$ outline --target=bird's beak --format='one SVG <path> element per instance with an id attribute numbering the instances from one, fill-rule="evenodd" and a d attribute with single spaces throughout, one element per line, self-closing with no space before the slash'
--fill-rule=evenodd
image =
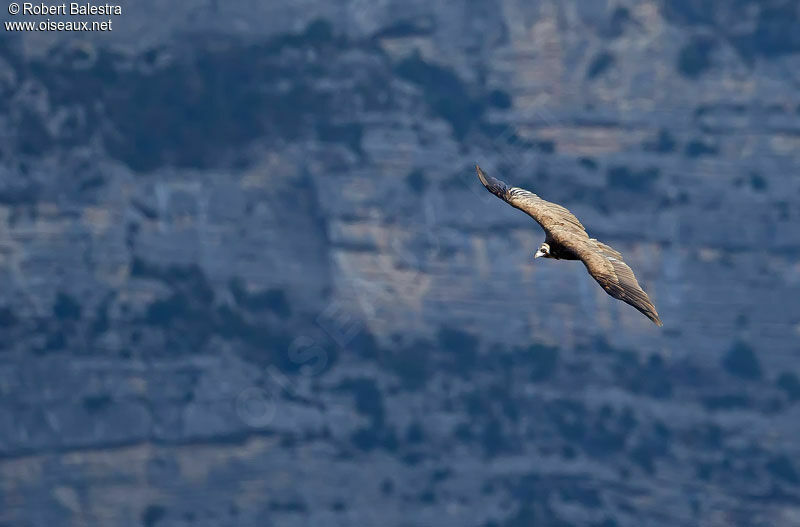
<path id="1" fill-rule="evenodd" d="M 534 255 L 534 259 L 538 258 L 544 255 L 544 253 L 540 251 L 537 251 Z"/>

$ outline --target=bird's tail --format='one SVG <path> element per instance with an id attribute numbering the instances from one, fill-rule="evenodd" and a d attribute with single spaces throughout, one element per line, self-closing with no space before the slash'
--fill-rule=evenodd
<path id="1" fill-rule="evenodd" d="M 502 199 L 506 200 L 509 196 L 509 187 L 503 182 L 486 174 L 477 164 L 476 169 L 479 178 L 482 183 L 488 190 Z"/>

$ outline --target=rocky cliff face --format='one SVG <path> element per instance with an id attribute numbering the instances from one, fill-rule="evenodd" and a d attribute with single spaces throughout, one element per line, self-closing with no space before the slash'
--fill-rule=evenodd
<path id="1" fill-rule="evenodd" d="M 794 1 L 569 1 L 259 3 L 244 1 L 163 6 L 153 1 L 126 5 L 111 34 L 9 33 L 0 40 L 0 473 L 0 525 L 465 525 L 505 527 L 521 525 L 800 525 L 798 448 L 800 320 L 800 97 L 800 11 Z M 474 162 L 503 179 L 570 207 L 596 237 L 623 251 L 666 322 L 662 330 L 600 290 L 579 263 L 531 261 L 543 235 L 532 221 L 485 192 L 474 177 Z"/>

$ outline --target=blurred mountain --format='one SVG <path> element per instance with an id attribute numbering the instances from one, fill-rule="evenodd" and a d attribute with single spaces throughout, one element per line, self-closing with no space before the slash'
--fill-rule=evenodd
<path id="1" fill-rule="evenodd" d="M 0 525 L 170 525 L 549 526 L 800 526 L 799 429 L 800 273 L 800 11 L 795 1 L 488 1 L 184 2 L 179 5 L 143 0 L 124 4 L 111 33 L 9 33 L 0 41 Z M 663 316 L 663 330 L 605 294 L 577 262 L 532 262 L 543 233 L 532 221 L 485 192 L 473 175 L 476 161 L 493 175 L 571 208 L 594 236 L 622 251 Z"/>

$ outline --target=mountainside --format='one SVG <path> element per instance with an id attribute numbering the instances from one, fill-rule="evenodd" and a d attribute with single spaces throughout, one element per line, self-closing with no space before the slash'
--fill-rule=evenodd
<path id="1" fill-rule="evenodd" d="M 216 0 L 167 6 L 154 2 L 125 3 L 111 34 L 8 33 L 0 42 L 0 525 L 326 525 L 547 526 L 800 525 L 799 409 L 800 300 L 800 8 L 793 1 L 546 1 L 424 2 L 368 1 L 266 3 Z M 570 208 L 593 236 L 622 251 L 665 322 L 661 329 L 599 288 L 579 262 L 532 261 L 544 234 L 532 220 L 486 192 L 474 176 L 476 162 L 494 176 Z"/>

